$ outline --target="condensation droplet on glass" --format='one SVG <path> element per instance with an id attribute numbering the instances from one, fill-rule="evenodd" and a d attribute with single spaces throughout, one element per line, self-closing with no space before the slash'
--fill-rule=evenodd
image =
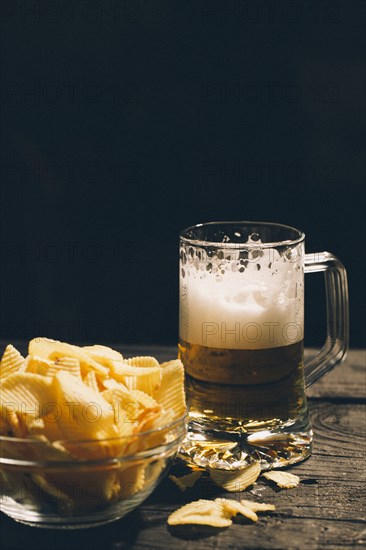
<path id="1" fill-rule="evenodd" d="M 260 258 L 263 254 L 261 250 L 259 249 L 254 249 L 249 252 L 249 258 L 251 259 L 255 259 Z"/>

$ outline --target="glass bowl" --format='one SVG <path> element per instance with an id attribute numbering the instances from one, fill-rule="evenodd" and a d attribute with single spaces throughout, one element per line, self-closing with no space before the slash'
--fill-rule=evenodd
<path id="1" fill-rule="evenodd" d="M 15 520 L 28 525 L 47 528 L 70 529 L 92 527 L 120 519 L 144 501 L 152 492 L 167 472 L 186 434 L 186 415 L 165 426 L 128 437 L 111 440 L 63 441 L 51 444 L 46 440 L 26 439 L 0 436 L 0 483 L 1 487 L 0 510 Z"/>

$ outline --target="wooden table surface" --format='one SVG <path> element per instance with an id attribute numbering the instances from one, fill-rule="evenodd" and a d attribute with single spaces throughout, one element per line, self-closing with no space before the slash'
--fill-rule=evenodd
<path id="1" fill-rule="evenodd" d="M 276 512 L 262 515 L 256 524 L 235 524 L 217 534 L 194 540 L 177 537 L 168 529 L 166 521 L 169 514 L 186 502 L 200 498 L 209 498 L 204 485 L 200 484 L 182 494 L 169 479 L 165 479 L 145 503 L 124 518 L 108 525 L 88 530 L 66 531 L 44 530 L 21 525 L 2 514 L 0 520 L 0 549 L 74 550 L 173 549 L 207 550 L 214 549 L 333 549 L 366 548 L 365 487 L 366 460 L 365 445 L 366 423 L 366 371 L 364 350 L 354 350 L 349 353 L 345 362 L 311 388 L 308 393 L 315 437 L 314 452 L 308 460 L 290 469 L 302 479 L 300 485 L 295 489 L 277 491 L 260 479 L 250 492 L 259 501 L 276 503 Z M 156 347 L 132 348 L 122 349 L 127 355 L 150 354 L 161 360 L 176 357 L 176 349 Z M 235 494 L 229 493 L 228 498 L 239 498 Z M 220 491 L 211 497 L 223 496 Z"/>

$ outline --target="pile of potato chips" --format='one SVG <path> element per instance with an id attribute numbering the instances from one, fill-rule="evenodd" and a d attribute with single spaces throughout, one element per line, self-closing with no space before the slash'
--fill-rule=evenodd
<path id="1" fill-rule="evenodd" d="M 175 360 L 161 364 L 153 357 L 134 357 L 126 360 L 118 351 L 99 345 L 80 347 L 44 338 L 30 340 L 28 357 L 24 358 L 12 345 L 7 345 L 0 364 L 0 435 L 28 440 L 15 446 L 10 438 L 2 443 L 2 455 L 13 458 L 70 462 L 87 460 L 92 461 L 125 457 L 164 445 L 169 441 L 169 424 L 185 415 L 184 372 L 182 362 Z M 129 467 L 121 463 L 107 468 L 99 466 L 97 472 L 90 467 L 85 474 L 84 483 L 92 476 L 99 484 L 101 500 L 120 499 L 136 493 L 149 481 L 147 477 L 158 474 L 164 464 L 155 464 L 155 474 L 150 463 L 149 476 L 143 463 Z M 67 470 L 50 473 L 41 471 L 31 473 L 33 482 L 49 493 L 47 486 L 56 485 L 60 488 L 61 500 L 67 502 L 70 509 L 76 505 L 89 506 L 79 494 L 71 499 L 63 495 L 65 481 L 69 481 L 73 474 Z M 80 484 L 80 471 L 77 475 Z"/>

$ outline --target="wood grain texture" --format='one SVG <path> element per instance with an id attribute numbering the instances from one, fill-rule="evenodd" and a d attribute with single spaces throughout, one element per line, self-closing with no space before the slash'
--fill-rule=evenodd
<path id="1" fill-rule="evenodd" d="M 313 385 L 308 391 L 309 397 L 323 397 L 346 398 L 348 402 L 365 400 L 366 396 L 366 350 L 351 350 L 348 353 L 344 362 Z M 314 351 L 306 350 L 308 355 Z"/>
<path id="2" fill-rule="evenodd" d="M 360 350 L 350 352 L 345 362 L 313 387 L 309 393 L 309 403 L 315 437 L 314 452 L 308 460 L 290 470 L 300 476 L 301 482 L 297 489 L 285 490 L 275 489 L 261 478 L 249 492 L 253 499 L 276 504 L 277 510 L 271 514 L 263 514 L 257 524 L 236 524 L 214 535 L 193 538 L 194 532 L 185 533 L 175 532 L 166 525 L 168 514 L 190 500 L 223 496 L 234 499 L 245 498 L 248 492 L 225 494 L 206 478 L 200 480 L 196 486 L 182 494 L 167 477 L 154 493 L 143 505 L 121 520 L 107 526 L 81 531 L 53 531 L 31 528 L 18 524 L 3 515 L 0 520 L 0 545 L 2 550 L 12 549 L 45 550 L 122 550 L 126 549 L 147 550 L 180 549 L 184 550 L 245 549 L 298 550 L 366 548 L 366 538 L 365 484 L 366 478 L 366 423 L 365 352 Z M 161 361 L 176 357 L 176 348 L 147 347 L 123 348 L 125 355 L 147 354 L 156 355 Z"/>

